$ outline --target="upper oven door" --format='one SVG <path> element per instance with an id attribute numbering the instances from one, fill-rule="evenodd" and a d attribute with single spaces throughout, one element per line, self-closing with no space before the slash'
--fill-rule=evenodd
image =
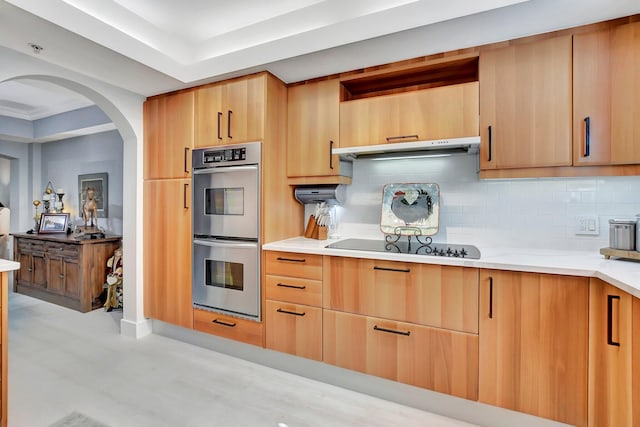
<path id="1" fill-rule="evenodd" d="M 208 236 L 217 236 L 255 239 L 259 239 L 259 172 L 258 165 L 246 165 L 195 170 L 193 174 L 193 231 L 195 235 Z"/>

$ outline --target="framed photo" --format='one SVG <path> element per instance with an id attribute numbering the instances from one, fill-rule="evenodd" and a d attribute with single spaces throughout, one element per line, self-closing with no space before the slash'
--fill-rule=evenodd
<path id="1" fill-rule="evenodd" d="M 42 213 L 41 216 L 38 229 L 38 233 L 66 233 L 69 221 L 69 213 Z"/>
<path id="2" fill-rule="evenodd" d="M 98 218 L 108 218 L 108 173 L 96 173 L 94 174 L 86 174 L 78 176 L 79 212 L 79 216 L 82 217 L 83 210 L 86 194 L 86 190 L 91 187 L 94 191 L 94 197 L 97 207 Z"/>

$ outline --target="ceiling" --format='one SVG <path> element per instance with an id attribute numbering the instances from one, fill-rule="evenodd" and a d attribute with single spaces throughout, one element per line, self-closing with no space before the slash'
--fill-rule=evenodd
<path id="1" fill-rule="evenodd" d="M 93 105 L 90 100 L 79 94 L 54 84 L 42 81 L 29 79 L 21 79 L 7 81 L 0 84 L 0 115 L 25 120 L 33 121 L 61 113 Z"/>
<path id="2" fill-rule="evenodd" d="M 257 71 L 268 70 L 287 83 L 389 62 L 530 35 L 640 13 L 640 2 L 636 0 L 485 0 L 239 0 L 232 1 L 192 0 L 0 0 L 0 45 L 70 69 L 139 94 L 147 96 Z M 88 102 L 67 92 L 32 81 L 19 81 L 0 83 L 0 114 L 31 120 Z M 41 51 L 34 50 L 29 44 L 41 45 Z"/>

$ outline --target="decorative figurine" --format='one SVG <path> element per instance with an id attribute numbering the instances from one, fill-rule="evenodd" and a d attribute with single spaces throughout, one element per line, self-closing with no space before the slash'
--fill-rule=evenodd
<path id="1" fill-rule="evenodd" d="M 95 198 L 95 189 L 92 187 L 88 187 L 85 192 L 85 196 L 82 209 L 85 228 L 85 230 L 87 226 L 87 222 L 90 221 L 90 227 L 92 228 L 97 225 L 97 216 L 98 218 L 97 206 Z M 96 222 L 94 225 L 94 218 Z"/>
<path id="2" fill-rule="evenodd" d="M 107 311 L 112 311 L 112 309 L 117 309 L 122 307 L 122 276 L 123 272 L 122 255 L 122 248 L 115 249 L 114 255 L 107 260 L 107 276 L 105 286 L 107 289 L 107 294 L 104 306 Z"/>

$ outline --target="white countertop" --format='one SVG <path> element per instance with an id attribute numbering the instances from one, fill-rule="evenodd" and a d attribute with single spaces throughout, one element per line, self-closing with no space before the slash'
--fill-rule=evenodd
<path id="1" fill-rule="evenodd" d="M 319 240 L 297 237 L 263 245 L 264 250 L 292 252 L 326 255 L 399 261 L 495 269 L 592 277 L 597 277 L 635 296 L 640 298 L 640 262 L 618 259 L 606 260 L 598 251 L 574 251 L 510 248 L 488 248 L 480 247 L 481 259 L 467 259 L 417 255 L 326 248 L 326 246 L 340 240 Z"/>
<path id="2" fill-rule="evenodd" d="M 3 272 L 17 270 L 20 268 L 20 263 L 18 262 L 13 261 L 4 259 L 0 259 L 0 273 Z"/>

